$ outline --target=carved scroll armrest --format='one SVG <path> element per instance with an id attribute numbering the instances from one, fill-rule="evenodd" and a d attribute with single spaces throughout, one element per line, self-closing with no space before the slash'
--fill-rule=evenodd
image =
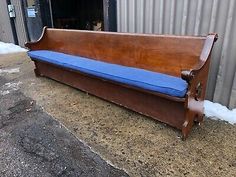
<path id="1" fill-rule="evenodd" d="M 181 77 L 184 81 L 185 79 L 187 83 L 191 83 L 189 82 L 193 79 L 193 75 L 192 70 L 183 70 L 181 73 Z"/>
<path id="2" fill-rule="evenodd" d="M 47 27 L 45 26 L 43 29 L 42 33 L 40 37 L 37 41 L 31 42 L 27 42 L 26 41 L 25 46 L 31 50 L 32 48 L 33 50 L 35 45 L 36 46 L 41 42 L 45 35 Z"/>
<path id="3" fill-rule="evenodd" d="M 218 35 L 215 33 L 211 33 L 213 34 L 209 34 L 206 38 L 203 49 L 201 53 L 199 62 L 192 68 L 194 69 L 186 70 L 182 70 L 181 73 L 181 78 L 185 80 L 189 83 L 190 83 L 193 78 L 194 78 L 197 73 L 201 71 L 207 62 L 207 61 L 210 57 L 211 52 L 214 44 L 214 42 L 216 42 L 218 38 Z"/>

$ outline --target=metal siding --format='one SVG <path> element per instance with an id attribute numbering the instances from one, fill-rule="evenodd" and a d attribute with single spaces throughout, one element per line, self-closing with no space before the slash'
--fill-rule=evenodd
<path id="1" fill-rule="evenodd" d="M 14 40 L 12 31 L 11 27 L 10 18 L 8 13 L 6 0 L 0 0 L 0 39 L 1 41 L 14 43 Z"/>
<path id="2" fill-rule="evenodd" d="M 231 90 L 231 95 L 229 105 L 236 105 L 236 73 L 235 71 L 233 86 Z"/>
<path id="3" fill-rule="evenodd" d="M 219 39 L 216 44 L 213 51 L 210 71 L 207 92 L 207 98 L 216 102 L 219 102 L 231 108 L 236 107 L 236 49 L 236 34 L 234 33 L 236 30 L 236 4 L 235 0 L 223 0 L 225 1 L 217 0 L 117 0 L 117 15 L 118 23 L 117 30 L 120 32 L 154 33 L 159 34 L 193 35 L 206 35 L 211 32 L 215 32 L 219 34 Z"/>
<path id="4" fill-rule="evenodd" d="M 24 21 L 23 11 L 21 3 L 21 1 L 17 0 L 11 0 L 11 4 L 14 5 L 16 14 L 16 18 L 14 20 L 15 25 L 16 29 L 17 37 L 18 37 L 18 41 L 20 46 L 24 47 L 24 45 L 27 40 L 27 36 L 26 27 Z"/>

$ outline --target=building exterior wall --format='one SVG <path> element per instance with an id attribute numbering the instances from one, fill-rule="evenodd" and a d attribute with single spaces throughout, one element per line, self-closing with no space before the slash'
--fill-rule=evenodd
<path id="1" fill-rule="evenodd" d="M 236 76 L 235 72 L 236 68 L 236 23 L 236 0 L 223 0 L 225 1 L 217 0 L 117 0 L 117 31 L 122 32 L 148 33 L 165 34 L 188 35 L 206 35 L 211 32 L 215 32 L 219 34 L 219 39 L 214 48 L 209 77 L 207 93 L 207 98 L 216 102 L 219 102 L 231 108 L 236 107 Z"/>
<path id="2" fill-rule="evenodd" d="M 22 3 L 21 1 L 17 0 L 11 0 L 11 4 L 14 5 L 16 14 L 16 16 L 14 20 L 14 24 L 16 28 L 17 37 L 18 39 L 19 45 L 24 47 L 25 42 L 28 40 L 26 28 L 26 25 L 24 21 L 24 10 L 21 8 L 23 7 L 21 3 Z"/>
<path id="3" fill-rule="evenodd" d="M 28 40 L 27 35 L 26 27 L 24 21 L 23 11 L 21 3 L 23 3 L 21 1 L 17 0 L 10 0 L 11 4 L 14 5 L 16 17 L 14 18 L 12 24 L 11 23 L 7 8 L 7 1 L 5 0 L 1 0 L 0 3 L 0 40 L 6 42 L 13 43 L 17 42 L 14 40 L 13 29 L 14 27 L 16 31 L 16 36 L 18 40 L 19 45 L 23 47 L 24 47 L 24 43 Z"/>
<path id="4" fill-rule="evenodd" d="M 8 16 L 7 4 L 6 0 L 1 0 L 0 3 L 0 40 L 4 42 L 7 42 L 14 43 L 14 39 L 11 26 L 10 19 L 9 14 Z"/>

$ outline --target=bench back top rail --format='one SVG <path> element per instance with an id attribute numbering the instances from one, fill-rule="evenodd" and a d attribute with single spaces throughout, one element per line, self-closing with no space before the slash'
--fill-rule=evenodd
<path id="1" fill-rule="evenodd" d="M 133 67 L 145 69 L 152 71 L 158 72 L 180 77 L 182 69 L 188 70 L 192 69 L 201 59 L 200 58 L 206 38 L 207 37 L 183 36 L 165 35 L 143 34 L 120 33 L 106 32 L 83 31 L 79 30 L 70 30 L 47 28 L 45 27 L 41 37 L 38 41 L 26 44 L 27 47 L 32 50 L 50 50 L 75 55 L 81 56 L 97 60 Z"/>

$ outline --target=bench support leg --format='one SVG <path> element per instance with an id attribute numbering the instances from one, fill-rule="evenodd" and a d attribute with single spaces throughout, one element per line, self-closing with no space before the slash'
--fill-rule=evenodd
<path id="1" fill-rule="evenodd" d="M 201 124 L 202 124 L 204 116 L 203 114 L 199 114 L 201 115 L 197 115 L 195 121 L 196 122 L 200 125 Z"/>
<path id="2" fill-rule="evenodd" d="M 185 140 L 186 140 L 186 139 L 188 136 L 194 123 L 195 115 L 196 117 L 195 113 L 189 110 L 188 110 L 186 114 L 186 118 L 184 124 L 183 122 L 182 133 L 182 139 Z"/>
<path id="3" fill-rule="evenodd" d="M 36 77 L 40 77 L 41 76 L 37 68 L 35 68 L 34 71 Z"/>
<path id="4" fill-rule="evenodd" d="M 202 123 L 203 119 L 203 101 L 201 100 L 198 101 L 194 98 L 188 95 L 187 100 L 185 107 L 186 111 L 185 116 L 185 120 L 183 124 L 182 129 L 183 140 L 185 140 L 188 136 L 195 121 L 196 122 Z"/>
<path id="5" fill-rule="evenodd" d="M 34 64 L 35 62 L 35 67 L 34 72 L 36 77 L 44 76 L 40 73 L 39 69 L 38 64 L 35 60 Z"/>

